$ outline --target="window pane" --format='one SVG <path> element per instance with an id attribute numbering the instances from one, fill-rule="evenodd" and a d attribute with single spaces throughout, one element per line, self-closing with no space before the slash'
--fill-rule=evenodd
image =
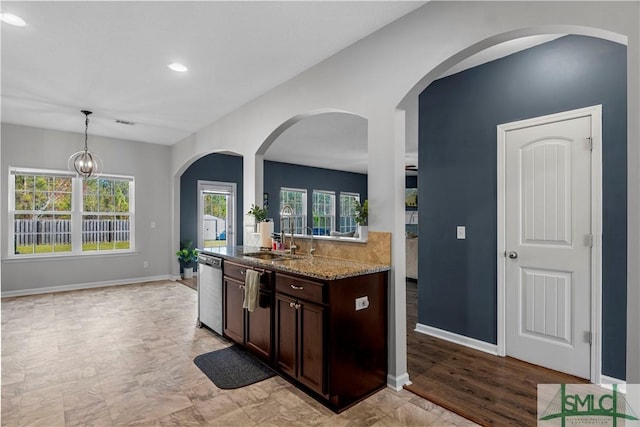
<path id="1" fill-rule="evenodd" d="M 306 234 L 306 190 L 287 189 L 283 188 L 280 193 L 280 205 L 281 219 L 283 222 L 284 230 L 289 233 L 290 227 L 290 220 L 293 224 L 294 234 Z M 290 215 L 282 215 L 282 212 L 285 206 L 290 206 L 294 214 Z"/>
<path id="2" fill-rule="evenodd" d="M 34 182 L 34 177 L 29 175 L 15 175 L 15 188 L 17 191 L 24 190 L 31 191 L 33 190 Z"/>
<path id="3" fill-rule="evenodd" d="M 335 215 L 335 193 L 331 192 L 313 191 L 313 235 L 330 235 L 331 231 L 334 231 Z"/>
<path id="4" fill-rule="evenodd" d="M 339 232 L 351 232 L 357 230 L 357 225 L 355 219 L 356 214 L 355 209 L 356 203 L 359 202 L 360 198 L 359 194 L 353 193 L 340 193 L 340 223 Z"/>
<path id="5" fill-rule="evenodd" d="M 71 221 L 69 215 L 16 215 L 14 222 L 14 253 L 19 254 L 47 253 L 56 252 L 71 252 Z"/>
<path id="6" fill-rule="evenodd" d="M 114 212 L 129 212 L 129 181 L 117 181 L 115 184 L 115 203 Z"/>
<path id="7" fill-rule="evenodd" d="M 83 233 L 82 237 L 83 247 L 83 251 L 119 250 L 131 248 L 130 239 L 130 219 L 128 215 L 120 215 L 116 216 L 104 215 L 83 215 Z"/>
<path id="8" fill-rule="evenodd" d="M 32 191 L 15 191 L 15 209 L 19 211 L 29 211 L 34 210 L 34 199 Z"/>
<path id="9" fill-rule="evenodd" d="M 54 210 L 58 212 L 71 212 L 71 193 L 53 193 L 54 201 Z"/>

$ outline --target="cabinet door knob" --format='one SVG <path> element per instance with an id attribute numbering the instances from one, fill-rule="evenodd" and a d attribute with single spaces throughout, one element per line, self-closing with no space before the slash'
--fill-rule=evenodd
<path id="1" fill-rule="evenodd" d="M 302 290 L 305 288 L 302 286 L 298 286 L 291 284 L 290 287 L 295 290 Z"/>
<path id="2" fill-rule="evenodd" d="M 289 305 L 291 308 L 295 308 L 295 304 L 296 305 L 294 302 L 290 302 Z"/>
<path id="3" fill-rule="evenodd" d="M 301 305 L 299 304 L 295 304 L 295 309 L 298 310 L 299 309 Z"/>

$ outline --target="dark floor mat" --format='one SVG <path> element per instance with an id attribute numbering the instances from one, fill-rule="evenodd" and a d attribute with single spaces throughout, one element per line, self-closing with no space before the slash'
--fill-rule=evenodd
<path id="1" fill-rule="evenodd" d="M 231 389 L 243 387 L 267 379 L 276 375 L 274 371 L 256 358 L 235 345 L 230 347 L 200 355 L 195 358 L 194 362 L 217 387 L 221 389 Z"/>

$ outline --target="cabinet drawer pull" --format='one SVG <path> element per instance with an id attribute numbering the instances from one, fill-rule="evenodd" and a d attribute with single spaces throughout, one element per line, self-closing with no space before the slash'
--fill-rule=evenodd
<path id="1" fill-rule="evenodd" d="M 245 275 L 246 274 L 246 270 L 241 270 L 240 273 L 241 275 Z"/>
<path id="2" fill-rule="evenodd" d="M 291 284 L 290 287 L 295 290 L 302 290 L 305 288 L 302 286 L 298 286 Z"/>

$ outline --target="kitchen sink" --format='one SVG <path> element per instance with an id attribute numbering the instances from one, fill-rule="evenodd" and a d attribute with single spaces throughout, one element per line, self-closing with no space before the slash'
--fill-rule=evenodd
<path id="1" fill-rule="evenodd" d="M 288 254 L 269 252 L 256 252 L 254 253 L 245 253 L 244 256 L 270 261 L 279 261 L 297 259 L 301 257 L 297 256 Z"/>

